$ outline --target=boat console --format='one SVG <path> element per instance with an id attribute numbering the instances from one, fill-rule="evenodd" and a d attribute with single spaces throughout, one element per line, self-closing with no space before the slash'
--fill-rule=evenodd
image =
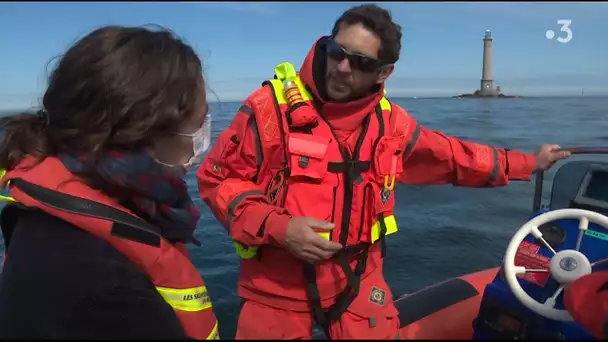
<path id="1" fill-rule="evenodd" d="M 543 172 L 537 175 L 533 213 L 529 221 L 515 233 L 507 249 L 503 265 L 494 280 L 486 286 L 481 302 L 479 312 L 473 323 L 473 339 L 594 339 L 592 335 L 576 322 L 564 308 L 562 299 L 564 287 L 579 277 L 592 272 L 608 269 L 608 162 L 585 161 L 571 161 L 561 166 L 555 174 L 549 204 L 541 207 Z M 608 150 L 577 149 L 572 154 L 608 154 Z"/>

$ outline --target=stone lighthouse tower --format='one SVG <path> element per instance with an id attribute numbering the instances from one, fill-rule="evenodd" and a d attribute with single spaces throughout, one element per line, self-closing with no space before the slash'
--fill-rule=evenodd
<path id="1" fill-rule="evenodd" d="M 497 95 L 496 91 L 493 87 L 492 70 L 492 38 L 490 30 L 486 30 L 485 35 L 483 40 L 484 44 L 483 51 L 483 56 L 482 75 L 480 88 L 480 92 L 482 96 L 486 96 Z"/>
<path id="2" fill-rule="evenodd" d="M 521 96 L 513 95 L 505 95 L 501 93 L 501 87 L 494 87 L 492 69 L 492 47 L 493 39 L 490 30 L 486 30 L 483 41 L 483 54 L 482 75 L 480 84 L 480 88 L 471 93 L 462 94 L 457 96 L 452 96 L 455 98 L 518 98 Z"/>

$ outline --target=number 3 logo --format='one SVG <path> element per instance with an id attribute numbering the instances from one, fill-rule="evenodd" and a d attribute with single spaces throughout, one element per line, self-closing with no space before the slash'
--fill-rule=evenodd
<path id="1" fill-rule="evenodd" d="M 557 21 L 558 24 L 561 25 L 560 31 L 564 32 L 566 33 L 566 37 L 558 37 L 556 38 L 558 42 L 563 43 L 567 43 L 571 41 L 573 33 L 570 27 L 572 20 L 562 19 Z"/>

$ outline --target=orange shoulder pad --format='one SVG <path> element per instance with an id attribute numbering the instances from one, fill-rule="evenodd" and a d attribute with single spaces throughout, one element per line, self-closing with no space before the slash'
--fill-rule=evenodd
<path id="1" fill-rule="evenodd" d="M 247 102 L 249 102 L 256 116 L 256 120 L 259 130 L 262 142 L 269 142 L 280 138 L 280 132 L 279 123 L 277 118 L 275 98 L 272 88 L 266 85 L 265 84 L 248 97 Z"/>
<path id="2" fill-rule="evenodd" d="M 415 128 L 415 120 L 411 117 L 407 111 L 400 106 L 391 101 L 392 111 L 389 124 L 391 135 L 395 137 L 399 137 L 407 141 L 410 135 L 411 135 L 411 131 Z"/>

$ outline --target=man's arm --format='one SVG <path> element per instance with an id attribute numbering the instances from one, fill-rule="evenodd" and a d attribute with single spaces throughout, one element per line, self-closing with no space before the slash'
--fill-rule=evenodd
<path id="1" fill-rule="evenodd" d="M 490 186 L 488 187 L 505 186 L 509 180 L 530 180 L 531 176 L 535 169 L 536 158 L 534 154 L 527 154 L 514 150 L 509 150 L 458 139 L 447 135 L 439 131 L 426 128 L 418 124 L 413 117 L 409 116 L 410 120 L 408 125 L 413 133 L 411 152 L 404 156 L 404 171 L 398 180 L 403 183 L 414 184 L 452 184 L 460 186 L 479 187 Z"/>
<path id="2" fill-rule="evenodd" d="M 258 135 L 251 100 L 247 99 L 240 108 L 230 125 L 221 134 L 196 173 L 201 198 L 206 202 L 217 219 L 222 223 L 229 233 L 232 239 L 248 246 L 252 246 L 271 243 L 284 244 L 286 229 L 290 217 L 285 210 L 269 203 L 265 195 L 265 184 L 259 184 L 253 181 L 256 177 L 258 172 L 258 166 L 261 162 L 259 133 Z M 257 91 L 265 91 L 264 87 Z"/>

